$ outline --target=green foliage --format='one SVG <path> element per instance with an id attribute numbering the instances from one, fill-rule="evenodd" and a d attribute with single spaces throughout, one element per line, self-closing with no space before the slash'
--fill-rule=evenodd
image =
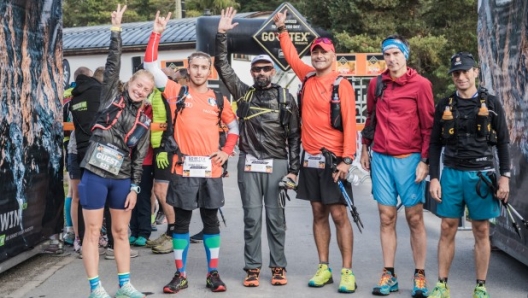
<path id="1" fill-rule="evenodd" d="M 186 10 L 198 11 L 203 13 L 205 10 L 209 10 L 212 15 L 216 15 L 220 14 L 221 10 L 226 8 L 231 7 L 239 8 L 239 4 L 234 0 L 188 0 L 185 2 Z"/>

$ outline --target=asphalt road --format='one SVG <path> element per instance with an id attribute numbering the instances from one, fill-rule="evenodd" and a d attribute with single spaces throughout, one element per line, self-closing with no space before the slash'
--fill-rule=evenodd
<path id="1" fill-rule="evenodd" d="M 315 272 L 318 260 L 313 238 L 311 209 L 307 202 L 295 199 L 291 192 L 292 201 L 286 204 L 287 228 L 286 252 L 288 261 L 287 273 L 288 285 L 279 287 L 270 285 L 271 272 L 265 269 L 261 275 L 261 285 L 256 288 L 245 288 L 242 284 L 245 273 L 243 269 L 243 214 L 236 179 L 236 157 L 230 159 L 230 177 L 223 180 L 227 203 L 223 209 L 228 226 L 221 225 L 222 242 L 219 265 L 220 275 L 228 287 L 225 293 L 213 293 L 205 287 L 206 265 L 203 244 L 192 244 L 188 256 L 188 273 L 189 287 L 174 296 L 191 297 L 315 297 L 344 297 L 337 292 L 341 259 L 334 236 L 330 248 L 330 265 L 333 269 L 335 283 L 318 289 L 308 287 L 307 282 Z M 81 260 L 69 248 L 63 256 L 40 255 L 0 275 L 0 298 L 37 297 L 55 298 L 88 297 L 89 287 Z M 355 240 L 353 258 L 353 270 L 356 276 L 358 289 L 351 297 L 372 297 L 371 290 L 378 280 L 382 269 L 381 247 L 379 241 L 379 222 L 376 205 L 370 194 L 371 185 L 369 180 L 354 188 L 355 200 L 365 227 L 361 234 L 354 225 Z M 493 251 L 487 283 L 489 294 L 494 297 L 528 298 L 528 267 L 499 251 Z M 173 254 L 155 255 L 145 248 L 139 248 L 140 256 L 132 260 L 132 283 L 149 297 L 166 297 L 161 288 L 171 279 L 175 270 Z M 456 238 L 456 252 L 449 279 L 452 298 L 471 297 L 475 282 L 473 255 L 474 242 L 471 231 L 460 231 Z M 403 211 L 400 211 L 397 224 L 398 246 L 395 269 L 399 277 L 400 291 L 389 295 L 393 297 L 410 297 L 414 269 L 411 252 L 409 233 Z M 428 252 L 426 270 L 430 288 L 434 287 L 437 277 L 437 264 L 436 259 L 440 220 L 427 211 L 424 215 L 428 239 Z M 100 259 L 100 276 L 104 286 L 111 295 L 117 291 L 117 275 L 114 261 Z M 191 233 L 198 232 L 201 228 L 199 213 L 195 211 L 191 223 Z M 263 231 L 263 259 L 266 266 L 269 259 L 265 231 Z M 156 238 L 165 227 L 159 225 L 159 231 L 151 236 Z"/>

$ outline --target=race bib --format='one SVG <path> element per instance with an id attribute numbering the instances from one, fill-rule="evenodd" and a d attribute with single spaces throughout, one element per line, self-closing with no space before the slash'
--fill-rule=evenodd
<path id="1" fill-rule="evenodd" d="M 303 167 L 311 168 L 324 169 L 325 167 L 325 158 L 322 154 L 312 155 L 307 152 L 305 152 L 304 156 Z"/>
<path id="2" fill-rule="evenodd" d="M 124 161 L 125 153 L 123 153 L 113 145 L 108 145 L 97 143 L 96 148 L 92 153 L 88 162 L 90 164 L 98 168 L 106 171 L 115 175 L 118 175 L 120 169 Z"/>
<path id="3" fill-rule="evenodd" d="M 247 172 L 255 172 L 268 173 L 272 173 L 273 171 L 273 159 L 266 159 L 260 160 L 256 158 L 256 157 L 249 154 L 247 154 L 245 158 L 245 164 L 244 171 Z"/>
<path id="4" fill-rule="evenodd" d="M 206 156 L 185 156 L 183 166 L 183 177 L 191 177 L 210 178 L 212 175 L 212 163 L 210 157 Z"/>

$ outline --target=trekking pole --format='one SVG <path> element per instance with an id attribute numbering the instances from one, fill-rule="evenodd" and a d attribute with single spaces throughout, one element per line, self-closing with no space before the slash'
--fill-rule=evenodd
<path id="1" fill-rule="evenodd" d="M 510 208 L 510 209 L 521 221 L 526 228 L 528 228 L 528 221 L 525 220 L 520 214 L 511 204 L 507 203 L 509 208 Z"/>
<path id="2" fill-rule="evenodd" d="M 227 227 L 226 221 L 222 210 L 223 209 L 219 208 L 219 212 L 221 216 L 223 222 L 226 227 Z"/>
<path id="3" fill-rule="evenodd" d="M 357 226 L 361 234 L 362 232 L 362 228 L 364 228 L 363 224 L 359 216 L 357 209 L 352 200 L 348 194 L 341 180 L 338 178 L 337 183 L 343 196 L 348 207 L 354 222 Z M 336 158 L 335 154 L 323 147 L 321 150 L 327 164 L 331 165 L 332 171 L 335 172 L 337 171 L 337 166 L 334 161 Z"/>
<path id="4" fill-rule="evenodd" d="M 509 203 L 502 201 L 504 200 L 499 200 L 501 203 L 512 223 L 512 225 L 518 236 L 522 239 L 522 235 L 520 231 L 520 225 L 517 223 L 510 210 L 512 208 Z M 493 193 L 494 198 L 497 191 L 497 188 L 492 182 L 485 178 L 482 172 L 477 172 L 477 176 L 490 188 Z M 522 219 L 524 224 L 526 225 L 524 219 Z"/>

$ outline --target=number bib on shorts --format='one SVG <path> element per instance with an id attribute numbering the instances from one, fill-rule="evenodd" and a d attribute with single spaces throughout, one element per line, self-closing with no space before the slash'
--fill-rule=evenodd
<path id="1" fill-rule="evenodd" d="M 312 168 L 324 169 L 325 167 L 325 158 L 322 154 L 312 155 L 307 152 L 305 152 L 304 156 L 303 167 Z"/>
<path id="2" fill-rule="evenodd" d="M 121 167 L 123 163 L 125 155 L 126 154 L 112 145 L 108 145 L 97 143 L 96 148 L 92 153 L 88 162 L 90 164 L 96 167 L 104 170 L 117 176 Z"/>
<path id="3" fill-rule="evenodd" d="M 259 160 L 254 156 L 247 154 L 245 158 L 245 164 L 244 171 L 247 172 L 255 172 L 268 173 L 272 173 L 273 171 L 273 159 L 263 159 Z"/>
<path id="4" fill-rule="evenodd" d="M 183 166 L 183 177 L 193 177 L 210 178 L 212 175 L 212 163 L 210 157 L 206 156 L 185 156 Z"/>

